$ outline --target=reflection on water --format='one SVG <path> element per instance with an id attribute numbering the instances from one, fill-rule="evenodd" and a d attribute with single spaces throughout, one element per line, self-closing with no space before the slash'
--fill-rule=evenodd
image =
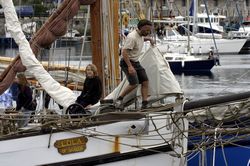
<path id="1" fill-rule="evenodd" d="M 207 76 L 213 78 L 213 72 L 209 71 L 185 71 L 183 72 L 175 72 L 174 75 L 177 76 L 182 76 L 180 75 L 189 76 Z"/>
<path id="2" fill-rule="evenodd" d="M 191 75 L 190 73 L 175 74 L 175 75 L 181 86 L 184 92 L 185 96 L 190 99 L 195 100 L 208 97 L 221 95 L 235 93 L 250 91 L 250 55 L 220 55 L 221 66 L 215 66 L 211 71 L 211 73 L 199 74 L 195 74 Z"/>

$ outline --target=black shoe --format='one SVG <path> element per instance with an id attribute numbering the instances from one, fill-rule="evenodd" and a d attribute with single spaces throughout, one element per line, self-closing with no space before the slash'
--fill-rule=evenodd
<path id="1" fill-rule="evenodd" d="M 122 97 L 118 97 L 115 103 L 115 107 L 119 109 L 123 109 L 124 107 L 123 102 L 123 98 Z"/>
<path id="2" fill-rule="evenodd" d="M 141 109 L 145 109 L 148 108 L 148 101 L 142 101 L 142 104 Z"/>

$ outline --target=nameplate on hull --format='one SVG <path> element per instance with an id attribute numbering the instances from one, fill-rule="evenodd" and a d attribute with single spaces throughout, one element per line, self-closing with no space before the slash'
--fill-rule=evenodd
<path id="1" fill-rule="evenodd" d="M 59 153 L 63 155 L 66 154 L 74 153 L 79 152 L 81 152 L 85 150 L 86 148 L 86 144 L 88 140 L 86 137 L 82 136 L 80 137 L 70 138 L 66 139 L 58 140 L 54 143 L 54 145 L 58 150 Z"/>

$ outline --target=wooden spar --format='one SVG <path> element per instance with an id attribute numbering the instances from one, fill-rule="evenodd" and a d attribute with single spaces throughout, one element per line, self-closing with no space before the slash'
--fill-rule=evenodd
<path id="1" fill-rule="evenodd" d="M 41 62 L 41 63 L 46 70 L 51 71 L 60 70 L 67 71 L 75 73 L 79 72 L 77 71 L 83 72 L 85 71 L 85 67 L 80 67 L 80 68 L 79 70 L 77 66 L 75 67 L 73 66 L 69 67 L 62 64 L 53 65 L 49 64 L 47 63 L 49 62 Z M 14 59 L 15 58 L 7 57 L 0 57 L 0 63 L 4 65 L 5 63 L 5 65 L 9 65 Z"/>
<path id="2" fill-rule="evenodd" d="M 236 94 L 232 94 L 223 96 L 214 97 L 206 99 L 202 99 L 195 101 L 190 101 L 185 103 L 184 106 L 184 112 L 187 113 L 193 111 L 193 109 L 198 109 L 210 106 L 214 106 L 216 105 L 223 104 L 227 103 L 234 102 L 242 100 L 245 100 L 250 98 L 250 91 L 248 92 L 240 93 Z"/>
<path id="3" fill-rule="evenodd" d="M 15 59 L 11 57 L 6 57 L 0 56 L 0 63 L 3 64 L 9 64 Z"/>
<path id="4" fill-rule="evenodd" d="M 91 19 L 91 25 L 92 47 L 92 62 L 97 66 L 99 75 L 104 85 L 104 89 L 107 89 L 107 82 L 110 83 L 111 81 L 111 77 L 104 77 L 106 76 L 104 70 L 104 56 L 108 56 L 104 54 L 103 50 L 104 44 L 104 38 L 103 34 L 108 32 L 102 32 L 102 20 L 103 18 L 101 6 L 102 1 L 100 0 L 96 0 L 96 2 L 92 4 L 91 5 L 91 9 L 90 13 Z M 108 75 L 113 75 L 116 81 L 116 85 L 114 86 L 118 85 L 119 81 L 119 58 L 118 54 L 119 44 L 119 34 L 118 27 L 119 29 L 118 17 L 119 2 L 118 0 L 114 0 L 112 4 L 111 2 L 109 8 L 112 9 L 112 14 L 111 18 L 113 22 L 113 30 L 112 35 L 110 34 L 113 38 L 114 43 L 113 47 L 109 47 L 115 50 L 110 51 L 108 55 L 114 55 L 114 65 L 115 69 L 112 69 L 112 66 L 108 66 Z M 111 65 L 111 58 L 113 58 L 109 56 L 110 58 L 109 60 Z M 104 96 L 106 96 L 107 92 L 103 91 L 105 92 Z M 115 73 L 112 72 L 115 71 Z M 105 80 L 108 79 L 110 80 Z"/>

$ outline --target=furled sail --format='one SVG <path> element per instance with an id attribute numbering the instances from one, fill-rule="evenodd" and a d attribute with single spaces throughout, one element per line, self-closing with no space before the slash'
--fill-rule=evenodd
<path id="1" fill-rule="evenodd" d="M 67 22 L 74 17 L 77 13 L 80 7 L 80 5 L 84 5 L 93 3 L 96 0 L 64 0 L 59 8 L 51 15 L 47 21 L 37 32 L 32 38 L 30 41 L 30 45 L 34 55 L 38 54 L 41 48 L 48 48 L 58 37 L 62 36 L 66 33 L 67 29 Z M 12 83 L 15 77 L 17 72 L 24 72 L 26 69 L 23 65 L 21 61 L 19 56 L 17 56 L 1 75 L 0 78 L 0 94 L 2 94 Z M 2 0 L 3 4 L 4 3 L 6 2 Z"/>

